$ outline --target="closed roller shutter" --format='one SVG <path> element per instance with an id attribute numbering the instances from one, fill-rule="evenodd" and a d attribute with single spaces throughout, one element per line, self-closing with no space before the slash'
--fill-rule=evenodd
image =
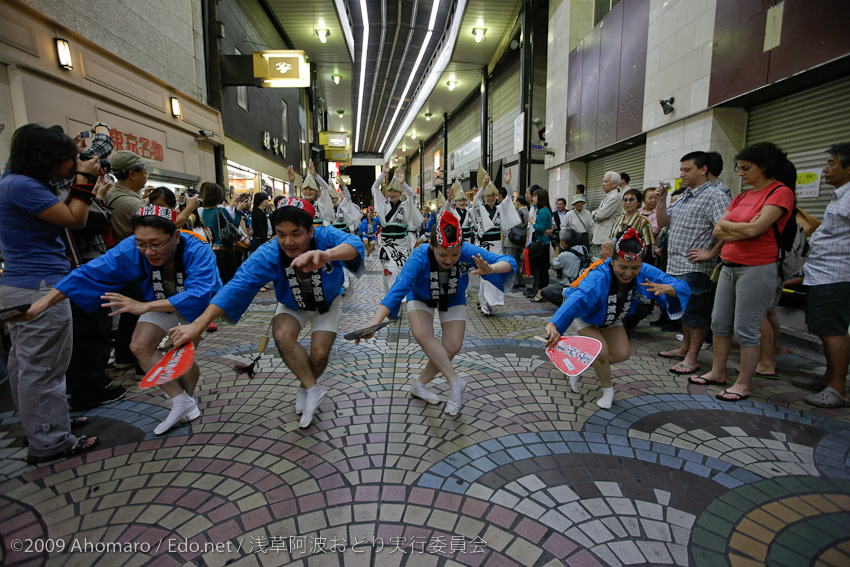
<path id="1" fill-rule="evenodd" d="M 480 96 L 475 96 L 466 105 L 450 118 L 448 132 L 449 170 L 449 176 L 451 180 L 458 176 L 468 174 L 470 170 L 476 170 L 481 160 L 480 141 L 480 117 L 481 113 Z M 461 158 L 455 152 L 460 148 L 468 148 L 467 144 L 479 136 L 478 149 L 470 154 L 465 155 Z"/>
<path id="2" fill-rule="evenodd" d="M 850 78 L 844 78 L 831 83 L 751 108 L 749 112 L 746 145 L 767 141 L 775 143 L 783 149 L 799 171 L 820 170 L 825 166 L 827 155 L 824 151 L 833 144 L 850 141 Z M 821 220 L 834 188 L 821 181 L 820 190 L 818 197 L 798 199 L 798 206 Z"/>
<path id="3" fill-rule="evenodd" d="M 520 66 L 518 57 L 515 61 L 505 66 L 504 70 L 493 76 L 491 84 L 491 91 L 489 103 L 490 117 L 492 124 L 492 145 L 493 151 L 492 158 L 493 162 L 504 159 L 510 162 L 516 159 L 514 149 L 514 122 L 520 113 L 519 95 L 520 89 Z"/>
<path id="4" fill-rule="evenodd" d="M 411 185 L 414 189 L 422 187 L 422 182 L 419 177 L 420 177 L 420 163 L 419 152 L 410 155 L 410 173 Z"/>
<path id="5" fill-rule="evenodd" d="M 602 188 L 602 179 L 607 171 L 625 172 L 629 174 L 631 187 L 640 191 L 644 190 L 644 180 L 646 145 L 642 144 L 631 148 L 600 157 L 587 163 L 587 170 L 585 184 L 586 188 L 587 206 L 592 210 L 598 207 L 604 195 Z"/>

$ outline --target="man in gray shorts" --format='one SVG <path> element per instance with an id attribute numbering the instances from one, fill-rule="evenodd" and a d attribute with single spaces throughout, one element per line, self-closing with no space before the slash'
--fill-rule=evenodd
<path id="1" fill-rule="evenodd" d="M 275 238 L 259 247 L 239 269 L 236 274 L 211 301 L 209 307 L 192 324 L 171 329 L 170 336 L 176 346 L 199 337 L 210 322 L 223 315 L 237 322 L 262 286 L 273 280 L 275 294 L 279 303 L 274 316 L 274 338 L 281 357 L 300 383 L 296 396 L 296 414 L 301 414 L 300 425 L 304 429 L 311 425 L 315 413 L 328 392 L 316 382 L 326 368 L 330 351 L 337 334 L 340 317 L 345 267 L 356 276 L 364 271 L 365 246 L 358 236 L 327 226 L 313 226 L 315 211 L 312 204 L 304 200 L 291 198 L 282 200 L 270 219 L 274 230 Z M 311 325 L 311 344 L 309 353 L 298 342 L 299 333 L 309 321 Z"/>

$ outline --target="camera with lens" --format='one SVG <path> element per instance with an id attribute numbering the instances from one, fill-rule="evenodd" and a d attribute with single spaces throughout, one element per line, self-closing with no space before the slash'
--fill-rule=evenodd
<path id="1" fill-rule="evenodd" d="M 79 154 L 78 161 L 88 161 L 95 157 L 93 153 L 87 152 L 80 152 Z"/>

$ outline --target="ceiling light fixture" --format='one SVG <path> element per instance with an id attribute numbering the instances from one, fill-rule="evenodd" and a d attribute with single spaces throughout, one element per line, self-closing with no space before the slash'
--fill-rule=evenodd
<path id="1" fill-rule="evenodd" d="M 450 91 L 453 91 L 456 86 L 457 86 L 457 82 L 451 80 L 446 83 Z"/>
<path id="2" fill-rule="evenodd" d="M 345 110 L 341 108 L 340 107 L 337 111 L 338 116 L 340 119 L 343 118 L 344 114 L 345 114 Z"/>
<path id="3" fill-rule="evenodd" d="M 436 57 L 430 61 L 426 80 L 419 86 L 413 99 L 407 108 L 406 115 L 397 130 L 390 147 L 397 145 L 427 102 L 433 91 L 449 64 L 453 50 L 458 38 L 463 18 L 454 18 L 451 22 L 445 41 L 441 42 L 442 47 Z M 454 13 L 463 14 L 469 0 L 457 0 L 454 9 Z M 390 157 L 386 155 L 384 159 Z"/>
<path id="4" fill-rule="evenodd" d="M 341 80 L 341 76 L 337 74 L 333 74 L 335 75 L 332 75 L 332 79 L 335 84 L 339 85 Z"/>
<path id="5" fill-rule="evenodd" d="M 406 99 L 408 93 L 414 79 L 418 76 L 417 72 L 429 45 L 441 0 L 435 0 L 431 11 L 427 33 L 421 46 L 420 50 L 401 96 L 400 101 L 386 130 L 386 134 L 378 150 L 382 153 L 390 134 L 393 132 L 393 127 L 398 116 L 403 106 L 402 102 Z"/>
<path id="6" fill-rule="evenodd" d="M 59 66 L 66 70 L 73 70 L 73 63 L 70 51 L 69 41 L 59 38 L 55 38 L 55 42 L 57 53 Z"/>
<path id="7" fill-rule="evenodd" d="M 473 28 L 472 33 L 474 35 L 476 43 L 480 43 L 485 37 L 487 30 L 486 28 Z"/>
<path id="8" fill-rule="evenodd" d="M 363 35 L 361 51 L 361 64 L 359 82 L 358 100 L 355 137 L 355 152 L 359 152 L 359 139 L 361 123 L 363 98 L 364 94 L 366 70 L 366 58 L 368 49 L 369 31 L 369 21 L 366 0 L 360 0 L 360 5 L 363 27 Z"/>
<path id="9" fill-rule="evenodd" d="M 433 115 L 431 112 L 427 112 L 426 111 L 425 116 L 426 121 L 430 121 Z"/>
<path id="10" fill-rule="evenodd" d="M 411 132 L 410 137 L 415 140 L 417 137 L 417 133 L 415 130 Z"/>
<path id="11" fill-rule="evenodd" d="M 328 38 L 330 34 L 328 29 L 315 29 L 315 34 L 318 36 L 321 43 L 326 43 Z"/>
<path id="12" fill-rule="evenodd" d="M 406 152 L 407 150 L 406 145 L 403 144 L 402 147 L 402 152 Z"/>

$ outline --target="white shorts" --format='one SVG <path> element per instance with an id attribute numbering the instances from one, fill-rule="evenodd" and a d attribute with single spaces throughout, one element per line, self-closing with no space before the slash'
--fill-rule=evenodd
<path id="1" fill-rule="evenodd" d="M 436 307 L 429 307 L 426 302 L 415 300 L 407 300 L 407 307 L 408 311 L 419 310 L 426 311 L 430 313 L 433 318 L 435 311 L 439 314 L 439 319 L 442 324 L 449 321 L 465 321 L 466 315 L 466 304 L 456 305 L 448 308 L 447 311 L 441 311 Z"/>
<path id="2" fill-rule="evenodd" d="M 170 329 L 181 324 L 187 324 L 190 322 L 177 312 L 147 312 L 139 317 L 138 322 L 143 322 L 150 323 L 159 327 L 166 332 Z"/>
<path id="3" fill-rule="evenodd" d="M 593 326 L 599 328 L 598 326 L 590 323 L 588 323 L 579 318 L 575 318 L 568 329 L 570 331 L 577 332 L 584 328 Z M 607 327 L 603 328 L 613 328 L 619 326 L 623 326 L 623 322 L 621 318 L 620 320 L 616 321 Z"/>
<path id="4" fill-rule="evenodd" d="M 328 311 L 324 313 L 320 313 L 317 311 L 308 311 L 300 309 L 292 310 L 279 302 L 274 315 L 285 314 L 293 316 L 299 323 L 302 330 L 308 321 L 311 323 L 311 332 L 320 331 L 326 331 L 334 333 L 338 333 L 339 324 L 341 315 L 342 296 L 338 295 L 333 301 Z"/>

